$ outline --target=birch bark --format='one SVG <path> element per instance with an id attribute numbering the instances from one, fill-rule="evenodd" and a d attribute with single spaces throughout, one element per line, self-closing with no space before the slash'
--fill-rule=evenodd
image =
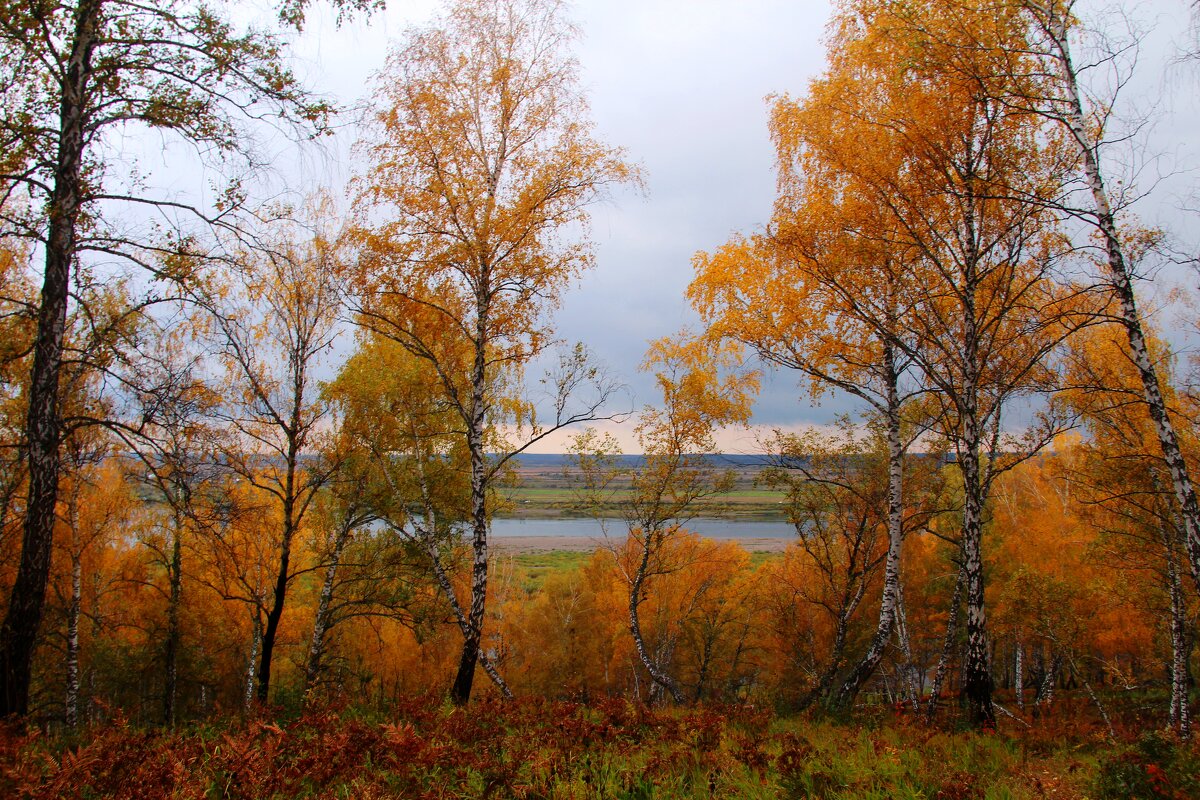
<path id="1" fill-rule="evenodd" d="M 1069 40 L 1069 16 L 1075 0 L 1064 2 L 1025 0 L 1025 5 L 1045 35 L 1050 47 L 1049 57 L 1060 80 L 1062 95 L 1057 105 L 1045 112 L 1062 123 L 1079 149 L 1084 175 L 1093 203 L 1093 222 L 1103 241 L 1110 282 L 1120 305 L 1120 319 L 1127 336 L 1130 357 L 1138 372 L 1145 401 L 1162 451 L 1185 530 L 1184 543 L 1192 576 L 1200 592 L 1200 504 L 1165 400 L 1157 367 L 1150 353 L 1136 300 L 1133 273 L 1118 227 L 1101 166 L 1099 152 L 1101 145 L 1086 117 L 1080 86 L 1079 73 L 1074 62 Z"/>
<path id="2" fill-rule="evenodd" d="M 914 712 L 919 712 L 922 689 L 922 680 L 920 672 L 914 661 L 910 638 L 908 632 L 903 590 L 903 586 L 898 584 L 896 602 L 896 636 L 898 645 L 903 657 L 901 668 L 907 700 L 912 706 Z"/>
<path id="3" fill-rule="evenodd" d="M 682 704 L 685 700 L 683 694 L 676 681 L 662 666 L 665 660 L 657 659 L 651 656 L 644 640 L 639 612 L 643 597 L 643 590 L 652 553 L 661 547 L 664 532 L 657 530 L 646 531 L 641 555 L 630 586 L 628 610 L 629 627 L 639 659 L 655 685 L 668 692 L 676 704 Z"/>
<path id="4" fill-rule="evenodd" d="M 895 349 L 888 343 L 884 345 L 884 360 L 886 408 L 885 407 L 888 481 L 887 498 L 887 517 L 888 549 L 885 564 L 884 583 L 878 624 L 867 652 L 844 681 L 836 699 L 836 705 L 845 707 L 851 705 L 862 686 L 875 670 L 882 659 L 896 623 L 900 592 L 900 572 L 903 536 L 903 472 L 904 448 L 901 436 L 900 401 L 898 386 L 899 377 L 895 363 Z"/>
<path id="5" fill-rule="evenodd" d="M 958 631 L 959 608 L 965 583 L 965 570 L 960 566 L 952 594 L 944 637 L 929 696 L 926 701 L 926 718 L 931 720 L 936 712 L 942 689 L 953 653 Z"/>
<path id="6" fill-rule="evenodd" d="M 305 672 L 304 691 L 306 695 L 315 685 L 320 672 L 322 655 L 324 654 L 325 636 L 329 623 L 330 605 L 332 600 L 337 573 L 344 548 L 353 530 L 349 525 L 343 524 L 336 530 L 333 546 L 323 580 L 313 627 Z"/>
<path id="7" fill-rule="evenodd" d="M 484 442 L 488 406 L 487 400 L 486 347 L 487 343 L 491 292 L 488 283 L 489 270 L 484 265 L 480 272 L 480 284 L 476 290 L 476 314 L 470 412 L 467 442 L 470 458 L 472 566 L 471 601 L 463 629 L 464 641 L 458 670 L 451 692 L 451 698 L 456 705 L 466 704 L 470 698 L 476 665 L 483 654 L 480 647 L 486 607 L 488 576 L 488 543 L 489 523 L 487 505 L 489 474 Z M 504 159 L 498 159 L 496 170 L 502 167 Z"/>
<path id="8" fill-rule="evenodd" d="M 79 720 L 78 709 L 80 686 L 80 645 L 79 624 L 81 615 L 82 593 L 82 556 L 77 549 L 72 551 L 71 566 L 71 592 L 68 613 L 66 672 L 65 724 L 70 731 L 76 729 Z"/>
<path id="9" fill-rule="evenodd" d="M 1020 631 L 1018 630 L 1017 637 L 1014 648 L 1014 692 L 1017 708 L 1023 712 L 1025 706 L 1024 681 L 1024 647 L 1020 637 Z"/>
<path id="10" fill-rule="evenodd" d="M 261 602 L 251 607 L 252 626 L 251 639 L 247 662 L 243 694 L 243 709 L 245 713 L 249 714 L 253 706 L 255 696 L 256 674 L 262 635 L 262 625 Z"/>
<path id="11" fill-rule="evenodd" d="M 592 261 L 589 246 L 562 235 L 564 226 L 586 226 L 586 208 L 607 185 L 635 178 L 635 172 L 593 138 L 569 45 L 574 33 L 557 0 L 455 0 L 434 26 L 410 29 L 380 82 L 375 116 L 379 138 L 366 145 L 373 167 L 357 180 L 356 204 L 365 218 L 389 220 L 385 226 L 362 234 L 364 255 L 356 282 L 356 320 L 377 335 L 393 340 L 430 366 L 443 403 L 459 417 L 454 435 L 466 444 L 470 460 L 471 599 L 465 610 L 464 642 L 449 697 L 458 705 L 468 703 L 480 658 L 488 587 L 489 491 L 503 465 L 535 442 L 571 423 L 597 419 L 611 392 L 577 347 L 572 373 L 555 383 L 552 423 L 536 420 L 537 403 L 518 396 L 524 368 L 555 343 L 548 317 L 566 288 Z M 502 443 L 492 433 L 508 424 L 515 443 Z M 598 397 L 578 403 L 581 394 L 595 386 Z"/>
<path id="12" fill-rule="evenodd" d="M 458 625 L 465 638 L 468 634 L 470 622 L 467 616 L 464 612 L 442 563 L 440 556 L 434 547 L 430 547 L 429 552 L 436 580 L 444 596 L 451 607 Z M 490 658 L 481 649 L 477 649 L 477 659 L 489 677 L 501 692 L 506 699 L 513 699 L 514 695 Z"/>
<path id="13" fill-rule="evenodd" d="M 26 422 L 28 489 L 21 555 L 0 635 L 0 718 L 26 714 L 34 646 L 44 610 L 45 592 L 49 575 L 60 466 L 61 421 L 59 407 L 59 390 L 71 271 L 76 258 L 77 232 L 83 194 L 83 163 L 93 78 L 92 54 L 97 45 L 102 12 L 102 0 L 84 0 L 77 6 L 66 68 L 62 79 L 59 112 L 58 148 L 55 158 L 42 290 L 37 323 Z"/>
<path id="14" fill-rule="evenodd" d="M 1188 680 L 1188 663 L 1191 648 L 1188 639 L 1188 617 L 1187 604 L 1183 593 L 1176 556 L 1176 548 L 1173 533 L 1164 528 L 1163 533 L 1167 546 L 1168 585 L 1170 601 L 1170 632 L 1172 648 L 1171 671 L 1171 701 L 1169 715 L 1169 724 L 1174 727 L 1182 739 L 1189 739 L 1191 734 L 1190 703 Z"/>
<path id="15" fill-rule="evenodd" d="M 180 622 L 180 614 L 182 599 L 182 540 L 184 525 L 182 498 L 177 495 L 172 505 L 172 530 L 171 555 L 168 567 L 168 592 L 167 631 L 164 644 L 164 721 L 167 726 L 174 727 L 177 718 L 178 662 L 182 636 Z"/>

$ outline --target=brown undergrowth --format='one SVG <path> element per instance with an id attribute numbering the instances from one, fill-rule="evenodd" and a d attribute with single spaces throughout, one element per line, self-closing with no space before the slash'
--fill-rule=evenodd
<path id="1" fill-rule="evenodd" d="M 762 709 L 711 707 L 659 711 L 619 699 L 587 703 L 541 701 L 481 702 L 464 709 L 416 700 L 380 719 L 347 709 L 313 709 L 290 721 L 265 715 L 225 724 L 169 730 L 136 728 L 119 719 L 68 738 L 6 728 L 0 738 L 0 796 L 18 798 L 367 798 L 923 798 L 943 800 L 1018 798 L 1188 798 L 1200 776 L 1198 750 L 1153 733 L 1123 743 L 1106 740 L 1094 731 L 1043 723 L 1029 729 L 983 734 L 930 727 L 901 713 L 886 712 L 849 722 L 779 716 Z"/>

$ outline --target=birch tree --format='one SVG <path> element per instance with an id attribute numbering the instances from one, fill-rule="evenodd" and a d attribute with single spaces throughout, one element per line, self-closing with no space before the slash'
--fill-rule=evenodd
<path id="1" fill-rule="evenodd" d="M 318 573 L 322 578 L 305 667 L 304 689 L 306 693 L 313 688 L 321 672 L 330 632 L 339 620 L 335 597 L 341 575 L 344 571 L 347 550 L 356 533 L 361 535 L 364 528 L 377 519 L 373 506 L 369 478 L 345 456 L 339 454 L 336 459 L 339 465 L 336 475 L 316 504 L 317 528 L 322 534 L 315 550 L 319 555 Z"/>
<path id="2" fill-rule="evenodd" d="M 152 204 L 169 219 L 206 224 L 222 213 L 175 198 L 156 197 L 104 159 L 115 136 L 150 129 L 194 145 L 199 152 L 232 157 L 250 153 L 247 125 L 263 115 L 280 115 L 307 130 L 322 126 L 329 107 L 310 100 L 281 62 L 282 42 L 267 32 L 239 30 L 212 7 L 181 1 L 150 5 L 124 0 L 65 0 L 61 2 L 5 5 L 0 12 L 0 83 L 4 88 L 4 110 L 0 117 L 0 207 L 7 230 L 35 242 L 43 261 L 25 429 L 29 485 L 19 569 L 0 634 L 0 716 L 26 713 L 33 648 L 41 620 L 51 553 L 61 445 L 60 380 L 72 277 L 88 259 L 98 254 L 149 270 L 150 279 L 170 283 L 188 278 L 156 262 L 162 235 L 130 236 L 127 227 L 106 224 L 116 207 L 143 209 Z M 236 188 L 225 200 L 238 198 Z"/>
<path id="3" fill-rule="evenodd" d="M 330 409 L 317 390 L 315 374 L 337 335 L 341 265 L 337 237 L 322 230 L 308 230 L 296 221 L 273 222 L 257 246 L 232 253 L 232 289 L 225 289 L 212 305 L 220 352 L 225 364 L 231 401 L 220 414 L 236 431 L 223 455 L 228 467 L 278 505 L 280 526 L 273 539 L 278 556 L 261 639 L 261 659 L 257 669 L 257 699 L 267 703 L 277 634 L 290 587 L 298 571 L 292 548 L 316 493 L 337 468 L 336 463 L 315 460 L 320 428 Z M 329 214 L 328 206 L 319 204 L 311 213 Z"/>
<path id="4" fill-rule="evenodd" d="M 847 65 L 814 84 L 811 93 L 834 114 L 865 120 L 874 146 L 903 152 L 909 167 L 899 174 L 866 157 L 842 162 L 872 194 L 921 261 L 920 294 L 908 319 L 915 345 L 907 350 L 939 406 L 938 431 L 949 442 L 964 484 L 961 541 L 965 577 L 967 643 L 964 692 L 971 718 L 980 725 L 992 719 L 981 539 L 988 495 L 997 476 L 1047 443 L 1058 428 L 1052 419 L 1023 441 L 1005 434 L 1004 409 L 1015 398 L 1054 387 L 1053 357 L 1068 334 L 1091 319 L 1085 291 L 1064 281 L 1056 270 L 1062 246 L 1048 205 L 1062 195 L 1070 163 L 1062 141 L 1031 111 L 1016 109 L 998 98 L 1033 91 L 1010 67 L 1009 59 L 1022 29 L 1014 13 L 965 15 L 937 4 L 895 1 L 876 8 L 850 3 L 846 38 L 833 62 Z M 891 87 L 885 94 L 875 88 L 881 83 Z"/>
<path id="5" fill-rule="evenodd" d="M 368 334 L 328 389 L 342 416 L 343 433 L 354 443 L 355 453 L 368 461 L 375 500 L 370 507 L 391 536 L 397 537 L 400 546 L 414 552 L 420 568 L 410 562 L 407 574 L 423 572 L 425 580 L 432 580 L 443 602 L 440 613 L 447 614 L 465 638 L 470 635 L 469 602 L 464 602 L 456 585 L 455 563 L 459 555 L 462 531 L 469 526 L 471 505 L 470 458 L 461 429 L 461 419 L 445 402 L 437 377 L 429 363 L 389 338 Z M 478 661 L 504 697 L 512 694 L 498 667 L 482 646 Z M 488 430 L 487 449 L 505 444 L 496 432 Z M 494 486 L 489 486 L 489 506 L 493 500 Z"/>
<path id="6" fill-rule="evenodd" d="M 788 517 L 797 534 L 795 559 L 808 579 L 806 585 L 793 587 L 797 597 L 827 613 L 833 628 L 833 641 L 814 682 L 800 704 L 804 706 L 821 701 L 832 707 L 848 706 L 884 656 L 900 617 L 899 565 L 891 561 L 897 549 L 892 532 L 903 538 L 916 531 L 926 530 L 933 519 L 944 512 L 942 456 L 932 452 L 906 468 L 911 482 L 900 508 L 891 506 L 894 460 L 885 423 L 871 425 L 864 431 L 856 430 L 848 418 L 840 419 L 836 433 L 778 434 L 769 444 L 775 463 L 762 477 L 766 486 L 786 491 Z M 853 620 L 865 596 L 882 581 L 881 608 L 886 634 L 877 625 L 864 654 L 846 665 Z"/>
<path id="7" fill-rule="evenodd" d="M 1161 455 L 1156 426 L 1143 399 L 1140 370 L 1136 362 L 1122 357 L 1126 342 L 1124 327 L 1116 320 L 1075 339 L 1068 400 L 1079 408 L 1091 441 L 1079 448 L 1081 463 L 1064 476 L 1078 491 L 1086 519 L 1100 534 L 1098 545 L 1106 560 L 1126 574 L 1149 573 L 1163 598 L 1155 611 L 1170 643 L 1169 669 L 1171 689 L 1168 721 L 1185 738 L 1190 735 L 1188 668 L 1193 645 L 1187 597 L 1183 591 L 1187 558 L 1186 531 L 1172 486 L 1169 465 Z M 1197 447 L 1194 425 L 1179 428 L 1181 448 L 1194 455 Z M 1151 336 L 1147 343 L 1157 364 L 1169 364 L 1165 343 Z M 1170 373 L 1161 371 L 1169 391 Z"/>
<path id="8" fill-rule="evenodd" d="M 57 585 L 58 602 L 66 610 L 64 650 L 64 722 L 69 729 L 76 729 L 80 720 L 83 656 L 83 636 L 80 625 L 88 619 L 99 621 L 103 615 L 97 605 L 103 602 L 100 574 L 103 553 L 129 525 L 134 510 L 133 499 L 123 478 L 121 465 L 114 459 L 106 461 L 111 443 L 94 427 L 71 437 L 64 447 L 67 470 L 66 492 L 60 507 L 60 529 L 63 534 L 56 547 L 65 562 L 66 586 Z M 85 599 L 85 579 L 94 577 L 91 593 Z"/>
<path id="9" fill-rule="evenodd" d="M 592 429 L 575 438 L 570 448 L 579 468 L 575 490 L 584 506 L 599 510 L 616 504 L 624 519 L 626 544 L 608 544 L 628 589 L 628 627 L 638 658 L 658 692 L 667 692 L 676 704 L 684 701 L 683 691 L 669 669 L 675 643 L 670 640 L 653 652 L 648 645 L 640 612 L 654 577 L 688 567 L 672 559 L 675 540 L 685 534 L 687 521 L 703 512 L 709 500 L 732 487 L 733 474 L 719 469 L 705 458 L 715 450 L 713 434 L 723 424 L 743 423 L 748 419 L 750 394 L 758 387 L 756 373 L 724 370 L 736 363 L 736 351 L 728 347 L 682 337 L 678 340 L 663 339 L 652 343 L 642 368 L 654 371 L 663 402 L 640 413 L 635 435 L 642 453 L 640 465 L 625 469 L 618 464 L 619 449 L 612 437 L 600 437 Z"/>
<path id="10" fill-rule="evenodd" d="M 843 160 L 862 148 L 863 122 L 846 115 L 830 114 L 819 98 L 798 105 L 783 97 L 773 103 L 771 129 L 777 152 L 780 190 L 772 217 L 763 234 L 733 240 L 711 255 L 702 253 L 695 257 L 696 275 L 688 294 L 706 322 L 708 336 L 742 343 L 768 363 L 799 373 L 808 382 L 813 398 L 836 390 L 863 402 L 884 425 L 889 451 L 887 507 L 888 546 L 878 625 L 870 648 L 844 682 L 838 701 L 847 704 L 879 665 L 896 623 L 901 581 L 905 457 L 913 436 L 923 430 L 904 418 L 925 388 L 912 368 L 911 347 L 912 286 L 922 280 L 919 254 L 903 241 L 903 232 L 874 199 L 870 186 L 860 184 Z M 909 167 L 902 152 L 873 150 L 881 171 L 900 172 Z"/>
<path id="11" fill-rule="evenodd" d="M 447 448 L 457 442 L 447 433 L 449 412 L 439 401 L 432 376 L 424 363 L 390 340 L 365 339 L 323 391 L 337 414 L 331 453 L 323 456 L 337 464 L 337 471 L 316 499 L 317 574 L 323 575 L 306 667 L 305 690 L 314 690 L 326 672 L 325 657 L 337 628 L 353 618 L 391 619 L 414 628 L 418 619 L 440 617 L 446 608 L 429 598 L 430 560 L 436 572 L 451 541 L 449 526 L 465 518 L 466 483 L 459 454 Z M 439 580 L 436 592 L 446 589 Z"/>
<path id="12" fill-rule="evenodd" d="M 578 349 L 548 381 L 545 402 L 501 403 L 526 367 L 554 343 L 548 317 L 563 291 L 593 260 L 588 242 L 569 238 L 570 228 L 587 222 L 586 206 L 600 198 L 606 186 L 636 177 L 619 152 L 602 146 L 593 136 L 570 47 L 574 34 L 559 0 L 460 0 L 431 28 L 410 30 L 378 80 L 371 138 L 360 147 L 370 168 L 356 181 L 355 200 L 361 223 L 359 268 L 354 289 L 358 324 L 398 343 L 430 364 L 470 456 L 472 587 L 461 659 L 450 695 L 457 704 L 470 700 L 487 601 L 489 490 L 510 458 L 559 427 L 596 417 L 612 389 Z M 505 423 L 512 435 L 489 459 L 490 428 Z"/>
<path id="13" fill-rule="evenodd" d="M 164 594 L 166 602 L 166 628 L 163 643 L 163 686 L 162 709 L 164 725 L 174 726 L 177 720 L 181 653 L 184 645 L 184 592 L 185 552 L 198 526 L 204 525 L 213 499 L 208 485 L 218 469 L 216 465 L 219 437 L 211 427 L 208 415 L 218 402 L 211 389 L 193 375 L 194 364 L 178 361 L 180 351 L 167 352 L 162 363 L 168 374 L 166 384 L 174 384 L 177 389 L 168 396 L 153 394 L 142 398 L 142 419 L 153 424 L 144 424 L 136 437 L 126 433 L 123 440 L 137 455 L 142 468 L 136 480 L 151 492 L 151 496 L 163 511 L 155 533 L 141 539 L 154 563 L 163 569 L 166 585 L 154 587 Z"/>
<path id="14" fill-rule="evenodd" d="M 894 624 L 898 582 L 903 451 L 899 415 L 905 394 L 928 392 L 935 409 L 930 426 L 950 443 L 965 482 L 962 545 L 967 572 L 969 649 L 966 690 L 975 720 L 985 723 L 991 715 L 980 541 L 990 482 L 1015 460 L 999 453 L 1034 453 L 1053 432 L 1053 426 L 1025 442 L 1003 436 L 1002 410 L 1013 398 L 1053 386 L 1049 358 L 1069 332 L 1088 320 L 1078 289 L 1058 282 L 1056 219 L 1045 207 L 1061 196 L 1069 164 L 1064 146 L 1033 112 L 1014 109 L 998 98 L 1030 89 L 986 43 L 1012 44 L 1022 32 L 1016 12 L 950 11 L 937 3 L 842 3 L 833 21 L 828 68 L 801 100 L 776 99 L 771 123 L 780 158 L 780 198 L 767 233 L 699 262 L 699 277 L 692 291 L 717 334 L 748 342 L 768 360 L 798 369 L 817 382 L 849 393 L 873 406 L 892 430 L 890 566 L 874 645 L 842 689 L 848 699 L 874 667 Z"/>
<path id="15" fill-rule="evenodd" d="M 1120 197 L 1114 199 L 1110 186 L 1114 177 L 1105 158 L 1113 143 L 1111 125 L 1116 96 L 1098 96 L 1086 90 L 1085 73 L 1100 68 L 1115 69 L 1117 91 L 1129 80 L 1128 69 L 1117 62 L 1122 56 L 1116 49 L 1104 51 L 1080 64 L 1073 53 L 1072 38 L 1084 33 L 1075 12 L 1076 0 L 1021 0 L 1019 6 L 1033 25 L 1037 57 L 1050 77 L 1045 93 L 1028 98 L 1031 107 L 1058 126 L 1077 150 L 1079 166 L 1091 204 L 1086 205 L 1073 201 L 1063 204 L 1063 210 L 1088 224 L 1100 240 L 1105 283 L 1117 302 L 1115 317 L 1123 327 L 1128 343 L 1128 356 L 1136 368 L 1144 400 L 1160 446 L 1185 533 L 1184 542 L 1192 576 L 1200 592 L 1200 506 L 1189 467 L 1183 454 L 1161 376 L 1162 366 L 1153 358 L 1137 296 L 1137 230 L 1130 228 L 1127 203 Z"/>

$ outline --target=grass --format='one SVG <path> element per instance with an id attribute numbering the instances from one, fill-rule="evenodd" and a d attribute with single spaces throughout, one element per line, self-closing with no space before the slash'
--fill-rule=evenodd
<path id="1" fill-rule="evenodd" d="M 787 496 L 780 491 L 745 488 L 739 488 L 732 491 L 712 496 L 704 501 L 705 513 L 715 516 L 750 516 L 763 518 L 782 519 L 784 515 L 783 506 Z M 507 502 L 523 513 L 541 511 L 554 511 L 570 513 L 579 510 L 579 498 L 576 492 L 570 488 L 546 486 L 526 485 L 506 489 L 503 494 Z M 623 501 L 622 495 L 615 495 L 611 502 L 603 507 L 615 511 L 620 508 Z"/>
<path id="2" fill-rule="evenodd" d="M 764 709 L 711 707 L 658 710 L 613 698 L 590 704 L 523 700 L 507 703 L 476 701 L 466 708 L 415 700 L 385 715 L 321 708 L 289 721 L 262 717 L 181 730 L 135 729 L 118 720 L 65 741 L 10 729 L 0 730 L 0 796 L 18 798 L 294 798 L 309 797 L 498 798 L 625 799 L 762 798 L 981 800 L 1188 798 L 1199 776 L 1200 750 L 1153 733 L 1120 744 L 1051 727 L 996 733 L 965 732 L 932 727 L 886 711 L 850 722 L 773 715 Z"/>
<path id="3" fill-rule="evenodd" d="M 521 569 L 522 586 L 528 593 L 532 594 L 539 590 L 549 576 L 553 574 L 577 569 L 591 558 L 592 554 L 588 552 L 557 550 L 539 552 L 516 554 L 511 557 L 514 564 Z"/>
<path id="4" fill-rule="evenodd" d="M 530 553 L 520 553 L 510 556 L 513 564 L 520 570 L 519 574 L 522 588 L 531 595 L 537 592 L 552 574 L 576 570 L 592 558 L 593 553 L 584 551 L 548 550 Z M 751 567 L 757 567 L 764 563 L 780 558 L 782 554 L 777 552 L 752 551 L 748 553 Z"/>
<path id="5" fill-rule="evenodd" d="M 781 558 L 783 554 L 778 552 L 762 551 L 751 551 L 748 553 L 751 566 L 755 568 L 767 562 L 776 560 Z"/>

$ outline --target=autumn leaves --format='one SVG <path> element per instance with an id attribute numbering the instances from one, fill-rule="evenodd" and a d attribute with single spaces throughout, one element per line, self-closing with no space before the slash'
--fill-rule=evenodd
<path id="1" fill-rule="evenodd" d="M 118 430 L 103 452 L 117 465 L 142 460 L 142 561 L 126 552 L 98 571 L 113 576 L 132 563 L 162 602 L 140 602 L 161 632 L 161 718 L 173 723 L 187 655 L 194 689 L 236 684 L 241 697 L 270 701 L 283 643 L 291 643 L 301 695 L 312 697 L 339 649 L 341 675 L 376 675 L 364 626 L 372 619 L 380 651 L 432 652 L 430 672 L 455 662 L 451 699 L 467 704 L 480 666 L 504 696 L 516 685 L 552 693 L 569 684 L 529 655 L 544 650 L 602 690 L 677 701 L 774 693 L 801 702 L 848 708 L 883 666 L 895 667 L 915 704 L 925 675 L 945 676 L 958 644 L 958 598 L 965 599 L 962 694 L 975 724 L 994 722 L 995 591 L 989 600 L 989 524 L 1006 475 L 1052 484 L 1032 459 L 1082 414 L 1093 432 L 1120 431 L 1092 454 L 1122 459 L 1157 442 L 1163 466 L 1136 474 L 1156 523 L 1128 535 L 1157 559 L 1171 599 L 1176 695 L 1184 694 L 1183 571 L 1200 578 L 1200 520 L 1184 450 L 1134 297 L 1129 247 L 1147 236 L 1124 230 L 1107 194 L 1101 152 L 1104 110 L 1088 107 L 1070 51 L 1071 5 L 1047 0 L 843 0 L 830 30 L 828 67 L 801 98 L 774 97 L 769 124 L 779 163 L 779 196 L 764 228 L 697 257 L 689 296 L 704 325 L 698 333 L 652 343 L 645 362 L 662 396 L 634 422 L 642 461 L 622 468 L 610 442 L 589 431 L 574 442 L 576 492 L 592 507 L 621 508 L 623 528 L 580 574 L 555 579 L 546 594 L 509 606 L 529 627 L 497 624 L 498 595 L 518 595 L 510 575 L 498 592 L 489 525 L 515 457 L 557 430 L 623 412 L 612 403 L 619 386 L 578 346 L 559 347 L 550 321 L 563 293 L 594 261 L 577 231 L 607 187 L 639 180 L 637 170 L 593 133 L 571 50 L 574 32 L 557 0 L 460 0 L 433 25 L 409 31 L 378 79 L 344 227 L 333 201 L 317 201 L 309 218 L 246 234 L 227 217 L 241 190 L 231 184 L 210 233 L 120 250 L 201 313 L 153 354 L 162 387 L 128 381 L 128 405 L 90 409 L 91 431 Z M 234 149 L 243 93 L 263 92 L 284 118 L 321 122 L 327 109 L 310 101 L 278 66 L 276 40 L 216 35 L 164 46 L 155 32 L 200 17 L 128 7 L 165 74 L 119 102 L 108 96 L 141 61 L 121 63 L 108 2 L 93 0 L 9 26 L 8 46 L 35 49 L 28 31 L 49 25 L 61 69 L 34 88 L 53 147 L 10 133 L 32 149 L 26 173 L 5 179 L 50 210 L 28 233 L 46 253 L 43 300 L 14 277 L 18 251 L 4 251 L 1 267 L 30 344 L 3 363 L 8 415 L 27 415 L 17 466 L 6 482 L 5 528 L 20 515 L 25 535 L 0 645 L 3 709 L 26 711 L 34 648 L 63 510 L 71 521 L 66 587 L 67 719 L 79 720 L 83 568 L 121 549 L 112 537 L 93 536 L 78 501 L 88 479 L 107 474 L 89 463 L 71 464 L 59 493 L 59 467 L 89 441 L 64 423 L 63 366 L 70 303 L 98 317 L 79 292 L 83 232 L 108 253 L 94 214 L 104 167 L 92 146 L 104 127 L 140 116 L 195 143 Z M 748 420 L 759 378 L 747 356 L 791 373 L 816 395 L 836 390 L 859 400 L 869 419 L 831 438 L 776 437 L 771 483 L 783 492 L 800 541 L 779 564 L 756 571 L 736 548 L 698 541 L 683 531 L 688 519 L 731 484 L 707 459 L 718 427 Z M 1059 662 L 1078 657 L 1063 626 L 1031 619 L 1007 624 L 1020 674 L 1033 629 Z M 238 644 L 198 635 L 187 609 L 212 605 L 236 621 Z M 357 327 L 356 350 L 323 386 L 315 377 L 343 319 Z M 567 628 L 585 597 L 606 643 L 529 618 L 551 605 Z M 214 83 L 161 93 L 220 44 L 235 62 L 210 64 Z M 906 621 L 911 612 L 944 648 L 919 666 Z M 1097 466 L 1083 482 L 1110 514 L 1113 476 Z M 524 642 L 525 675 L 506 677 L 505 638 Z M 1054 582 L 1021 575 L 1012 584 L 1067 597 Z M 1096 362 L 1129 362 L 1118 387 Z M 5 225 L 19 227 L 33 212 L 5 205 Z M 1030 425 L 1013 426 L 1013 406 L 1039 409 Z M 945 551 L 914 543 L 935 524 Z M 1106 399 L 1104 392 L 1139 395 L 1135 407 Z M 32 353 L 28 382 L 9 367 Z M 948 556 L 949 574 L 916 580 Z M 775 654 L 750 667 L 750 644 Z M 194 674 L 220 660 L 220 681 Z M 312 615 L 292 614 L 298 594 Z M 128 112 L 109 120 L 106 102 Z"/>
<path id="2" fill-rule="evenodd" d="M 1086 122 L 1066 43 L 1070 4 L 902 2 L 873 3 L 841 2 L 831 27 L 829 65 L 802 99 L 775 98 L 770 125 L 779 156 L 780 191 L 773 217 L 763 232 L 697 258 L 697 278 L 689 290 L 713 337 L 740 342 L 767 361 L 795 370 L 819 392 L 836 388 L 865 402 L 887 434 L 891 463 L 889 533 L 892 542 L 877 639 L 886 640 L 894 623 L 903 524 L 905 452 L 917 436 L 945 443 L 963 482 L 957 562 L 963 578 L 967 612 L 963 694 L 975 723 L 988 724 L 994 716 L 982 549 L 989 498 L 998 477 L 1052 441 L 1069 423 L 1053 403 L 1020 437 L 1012 434 L 1006 413 L 1016 400 L 1057 391 L 1064 355 L 1075 332 L 1104 320 L 1108 305 L 1120 298 L 1135 360 L 1153 372 L 1134 335 L 1140 331 L 1127 272 L 1111 254 L 1108 274 L 1088 281 L 1079 267 L 1087 265 L 1067 221 L 1082 215 L 1094 219 L 1110 251 L 1122 242 L 1103 201 L 1092 123 Z M 1181 458 L 1171 472 L 1190 532 L 1190 489 Z M 1085 174 L 1099 210 L 1072 207 L 1072 186 Z M 869 653 L 838 696 L 850 698 L 873 658 Z M 1146 377 L 1147 399 L 1152 417 L 1170 422 Z M 1169 437 L 1163 437 L 1166 462 L 1174 464 Z"/>

